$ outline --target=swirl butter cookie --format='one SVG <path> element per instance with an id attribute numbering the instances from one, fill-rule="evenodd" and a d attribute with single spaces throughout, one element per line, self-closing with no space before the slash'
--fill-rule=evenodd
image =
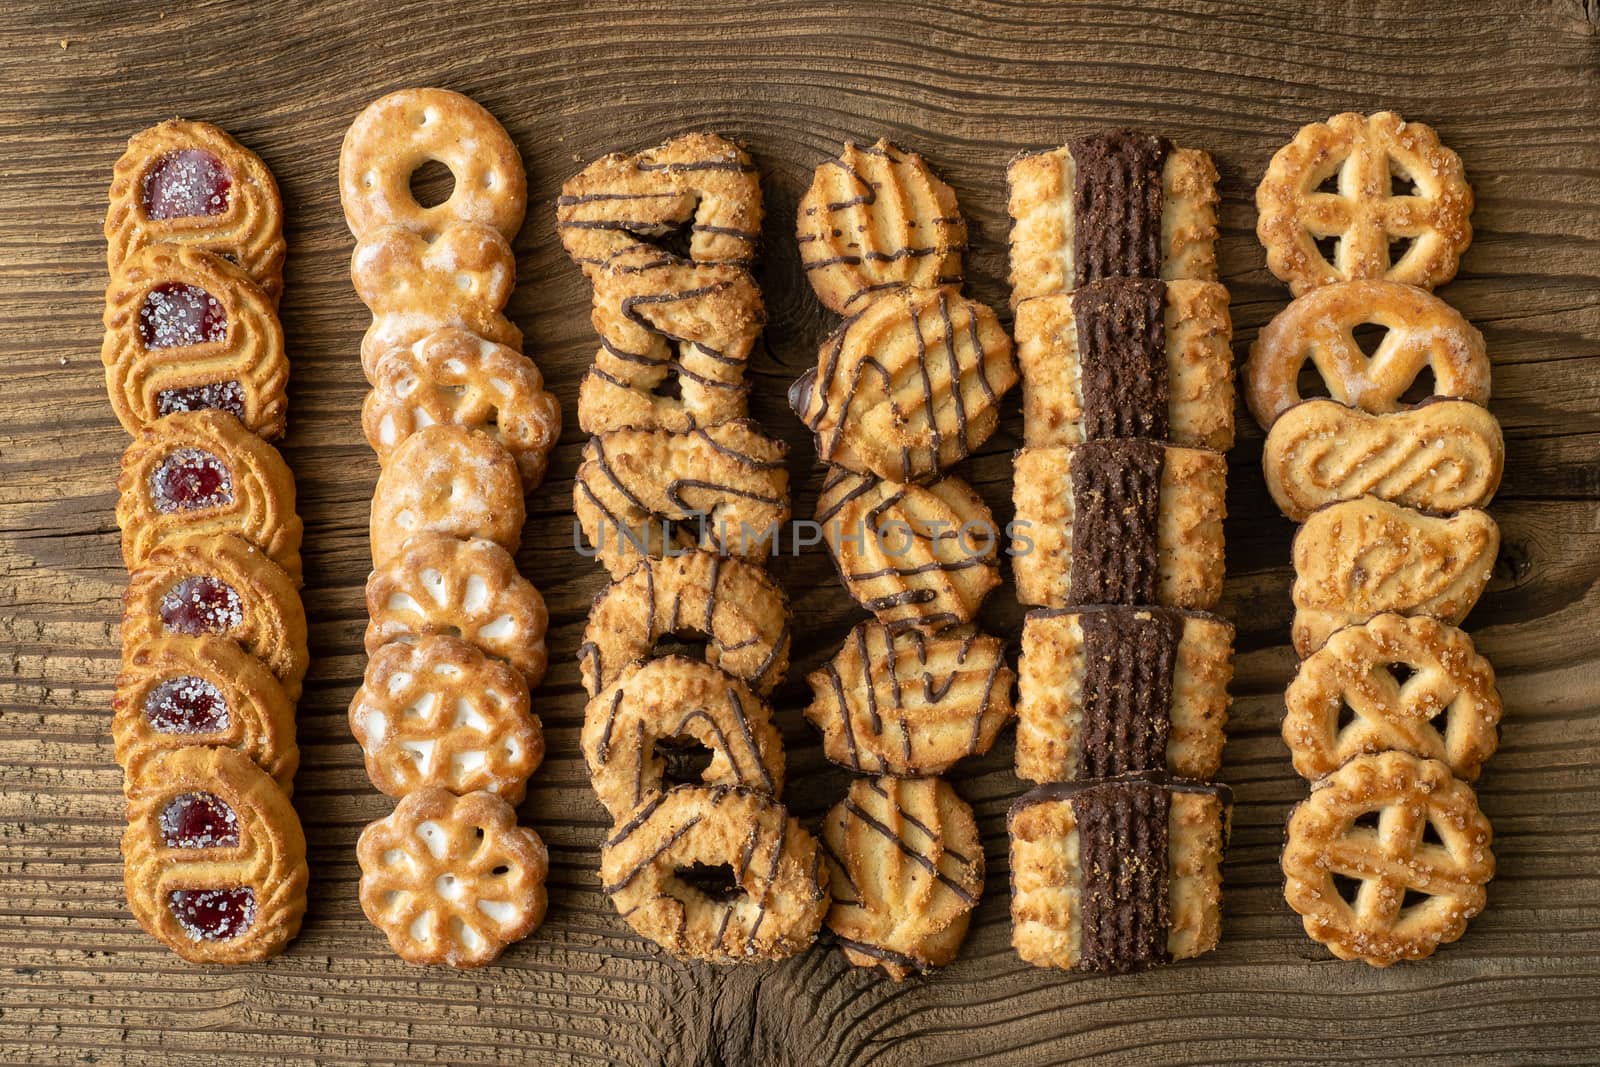
<path id="1" fill-rule="evenodd" d="M 864 622 L 853 628 L 834 657 L 807 677 L 813 696 L 803 715 L 823 734 L 823 751 L 830 760 L 855 771 L 907 776 L 943 773 L 964 757 L 986 753 L 1014 714 L 1012 699 L 1013 674 L 1006 664 L 1002 641 L 969 627 L 949 629 L 934 637 L 915 630 L 892 631 L 878 623 Z"/>
<path id="2" fill-rule="evenodd" d="M 513 457 L 490 436 L 459 426 L 443 424 L 428 427 L 410 436 L 388 456 L 376 485 L 370 511 L 370 546 L 375 565 L 381 565 L 397 555 L 409 539 L 422 533 L 489 540 L 512 552 L 518 547 L 526 514 L 521 482 Z"/>
<path id="3" fill-rule="evenodd" d="M 1014 462 L 1013 568 L 1021 603 L 1055 608 L 1075 604 L 1151 604 L 1199 610 L 1209 609 L 1220 598 L 1223 575 L 1226 462 L 1220 452 L 1167 446 L 1146 440 L 1099 440 L 1068 448 L 1024 448 Z"/>
<path id="4" fill-rule="evenodd" d="M 303 525 L 296 513 L 294 477 L 278 452 L 226 412 L 208 410 L 173 414 L 147 425 L 123 454 L 118 484 L 117 520 L 121 531 L 124 566 L 133 571 L 156 545 L 177 535 L 234 532 L 264 551 L 298 585 L 301 579 L 300 545 Z"/>
<path id="5" fill-rule="evenodd" d="M 1233 362 L 1227 289 L 1209 281 L 1109 278 L 1080 287 L 1072 293 L 1027 299 L 1016 306 L 1015 328 L 1023 391 L 1024 437 L 1028 446 L 1074 445 L 1090 439 L 1136 437 L 1225 451 L 1233 444 Z"/>
<path id="6" fill-rule="evenodd" d="M 237 417 L 250 431 L 272 441 L 282 436 L 286 425 L 286 389 L 289 367 L 273 300 L 240 269 L 219 256 L 194 246 L 157 244 L 144 247 L 123 260 L 108 282 L 103 320 L 105 331 L 101 354 L 110 401 L 120 423 L 131 435 L 168 414 L 218 408 Z"/>
<path id="7" fill-rule="evenodd" d="M 1019 157 L 1008 166 L 1012 299 L 1014 304 L 1031 297 L 1065 293 L 1106 277 L 1216 280 L 1218 174 L 1210 156 L 1200 150 L 1173 146 L 1166 138 L 1123 129 L 1074 138 L 1060 148 Z"/>
<path id="8" fill-rule="evenodd" d="M 1229 701 L 1227 688 L 1232 677 L 1233 625 L 1216 616 L 1151 607 L 1112 605 L 1033 611 L 1025 618 L 1018 672 L 1016 775 L 1022 779 L 1037 782 L 1114 777 L 1130 773 L 1166 772 L 1182 778 L 1210 779 L 1220 767 Z"/>
<path id="9" fill-rule="evenodd" d="M 124 885 L 129 906 L 142 928 L 189 963 L 240 964 L 276 956 L 298 932 L 305 909 L 308 878 L 304 835 L 292 805 L 273 780 L 242 754 L 229 748 L 192 746 L 165 751 L 146 762 L 141 773 L 127 782 L 127 829 L 123 837 Z"/>
<path id="10" fill-rule="evenodd" d="M 1011 340 L 992 310 L 946 287 L 934 289 L 901 289 L 881 295 L 841 325 L 820 348 L 817 368 L 807 371 L 789 390 L 790 405 L 815 436 L 818 456 L 824 462 L 902 482 L 924 481 L 963 459 L 990 437 L 997 427 L 1000 397 L 1018 381 Z"/>
<path id="11" fill-rule="evenodd" d="M 857 967 L 879 967 L 896 981 L 954 961 L 982 892 L 985 869 L 983 845 L 972 809 L 948 783 L 936 778 L 885 778 L 853 780 L 847 798 L 830 810 L 823 822 L 822 837 L 831 870 L 829 882 L 833 900 L 825 922 L 834 933 L 846 958 Z"/>
<path id="12" fill-rule="evenodd" d="M 903 151 L 883 139 L 868 147 L 847 141 L 841 155 L 818 166 L 797 211 L 797 242 L 807 276 L 823 305 L 844 316 L 860 310 L 881 292 L 903 286 L 926 288 L 960 285 L 968 232 L 954 193 L 916 153 Z"/>

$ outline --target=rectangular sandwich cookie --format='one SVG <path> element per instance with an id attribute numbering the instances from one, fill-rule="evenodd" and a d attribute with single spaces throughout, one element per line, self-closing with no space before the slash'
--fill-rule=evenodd
<path id="1" fill-rule="evenodd" d="M 1053 608 L 1077 604 L 1151 604 L 1195 610 L 1209 610 L 1220 597 L 1224 571 L 1225 459 L 1220 453 L 1133 439 L 1089 441 L 1074 447 L 1029 447 L 1017 453 L 1014 465 L 1013 569 L 1020 603 Z"/>
<path id="2" fill-rule="evenodd" d="M 1122 973 L 1200 955 L 1216 947 L 1221 933 L 1221 865 L 1231 817 L 1232 794 L 1225 786 L 1149 776 L 1043 785 L 1020 797 L 1008 814 L 1012 892 L 1012 944 L 1021 959 L 1036 966 L 1105 973 Z"/>
<path id="3" fill-rule="evenodd" d="M 1114 777 L 1131 773 L 1164 772 L 1183 778 L 1209 779 L 1220 767 L 1229 700 L 1227 688 L 1232 676 L 1233 624 L 1215 615 L 1144 606 L 1099 605 L 1030 612 L 1024 624 L 1018 672 L 1019 692 L 1015 764 L 1017 777 L 1036 783 Z"/>

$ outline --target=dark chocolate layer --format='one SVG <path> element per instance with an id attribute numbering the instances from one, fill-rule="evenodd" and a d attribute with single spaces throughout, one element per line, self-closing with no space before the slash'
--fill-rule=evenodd
<path id="1" fill-rule="evenodd" d="M 1078 834 L 1081 874 L 1081 937 L 1078 967 L 1101 972 L 1128 971 L 1167 961 L 1167 934 L 1169 925 L 1168 846 L 1169 795 L 1161 786 L 1141 781 L 1079 792 L 1072 802 Z"/>
<path id="2" fill-rule="evenodd" d="M 1124 129 L 1073 139 L 1067 145 L 1074 163 L 1075 287 L 1107 277 L 1159 277 L 1161 269 L 1162 172 L 1172 145 L 1167 139 Z"/>
<path id="3" fill-rule="evenodd" d="M 1117 439 L 1087 442 L 1072 450 L 1070 471 L 1073 506 L 1069 602 L 1120 604 L 1146 604 L 1155 603 L 1158 572 L 1158 522 L 1164 446 L 1153 441 Z"/>
<path id="4" fill-rule="evenodd" d="M 1079 742 L 1079 776 L 1099 779 L 1134 772 L 1165 770 L 1173 675 L 1183 624 L 1180 616 L 1159 610 L 1127 607 L 1083 614 L 1078 621 L 1083 635 L 1082 721 Z"/>
<path id="5" fill-rule="evenodd" d="M 1165 326 L 1166 285 L 1163 281 L 1140 278 L 1111 278 L 1078 288 L 1072 297 L 1083 401 L 1084 438 L 1088 439 L 1119 438 L 1167 439 L 1169 396 Z"/>

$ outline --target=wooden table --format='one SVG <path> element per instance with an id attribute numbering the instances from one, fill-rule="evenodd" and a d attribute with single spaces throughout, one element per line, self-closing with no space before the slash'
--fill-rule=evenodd
<path id="1" fill-rule="evenodd" d="M 1072 3 L 554 4 L 523 14 L 493 2 L 149 5 L 27 0 L 0 10 L 0 807 L 0 1060 L 9 1063 L 505 1062 L 771 1065 L 1305 1062 L 1576 1063 L 1600 1057 L 1600 297 L 1600 10 L 1593 0 L 1392 3 L 1364 18 L 1365 4 Z M 1137 977 L 1082 978 L 1025 967 L 1009 949 L 1004 809 L 1017 794 L 1008 740 L 952 777 L 980 814 L 991 870 L 962 959 L 940 975 L 899 985 L 849 967 L 825 945 L 780 965 L 719 969 L 665 959 L 627 929 L 597 890 L 597 848 L 607 820 L 589 790 L 576 743 L 583 703 L 573 656 L 602 570 L 573 552 L 570 490 L 579 451 L 576 386 L 593 350 L 586 287 L 555 241 L 552 204 L 561 181 L 599 153 L 649 146 L 683 129 L 715 129 L 746 141 L 764 173 L 769 219 L 761 282 L 771 314 L 767 350 L 754 365 L 755 414 L 790 443 L 798 514 L 809 514 L 821 477 L 783 396 L 831 325 L 799 272 L 790 222 L 813 167 L 848 138 L 888 137 L 925 153 L 956 189 L 972 227 L 971 292 L 1004 306 L 1004 166 L 1015 153 L 1106 124 L 1136 123 L 1213 152 L 1223 177 L 1221 265 L 1232 294 L 1238 354 L 1286 300 L 1253 236 L 1252 190 L 1272 152 L 1310 119 L 1389 107 L 1433 124 L 1464 158 L 1478 197 L 1474 244 L 1444 296 L 1484 331 L 1495 366 L 1493 410 L 1507 431 L 1508 469 L 1493 510 L 1505 533 L 1496 578 L 1467 625 L 1497 668 L 1507 708 L 1502 747 L 1480 782 L 1500 864 L 1488 911 L 1430 962 L 1378 971 L 1330 960 L 1283 904 L 1277 860 L 1286 808 L 1304 793 L 1276 732 L 1290 673 L 1288 525 L 1269 505 L 1258 470 L 1261 437 L 1240 407 L 1241 442 L 1231 455 L 1226 613 L 1239 624 L 1238 680 L 1224 778 L 1238 790 L 1224 946 L 1204 960 Z M 551 750 L 521 810 L 552 846 L 549 920 L 483 972 L 414 969 L 396 960 L 356 904 L 355 836 L 390 806 L 367 782 L 344 712 L 361 672 L 367 505 L 378 469 L 357 424 L 364 387 L 356 352 L 367 318 L 350 285 L 334 168 L 344 128 L 371 98 L 398 87 L 437 84 L 468 91 L 504 121 L 526 156 L 531 194 L 511 308 L 569 421 L 548 481 L 534 494 L 519 562 L 550 601 L 552 671 L 536 698 Z M 186 967 L 139 931 L 122 903 L 120 781 L 107 730 L 123 572 L 113 514 L 115 468 L 126 438 L 110 415 L 97 358 L 104 268 L 101 223 L 110 168 L 131 132 L 173 114 L 219 122 L 267 159 L 285 192 L 291 253 L 282 312 L 294 365 L 287 457 L 298 476 L 314 661 L 298 719 L 304 758 L 295 798 L 307 826 L 313 873 L 305 932 L 282 959 L 234 971 Z M 813 823 L 846 787 L 801 716 L 805 678 L 858 618 L 820 548 L 776 565 L 795 602 L 798 660 L 777 701 L 790 760 L 792 808 Z M 964 470 L 1005 520 L 1019 423 L 1013 398 L 1005 427 Z M 1004 590 L 985 609 L 987 627 L 1015 639 L 1021 612 Z"/>

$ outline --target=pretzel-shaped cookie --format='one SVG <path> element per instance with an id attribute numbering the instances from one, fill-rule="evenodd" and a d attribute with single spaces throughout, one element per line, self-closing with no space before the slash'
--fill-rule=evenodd
<path id="1" fill-rule="evenodd" d="M 339 159 L 340 198 L 349 230 L 359 241 L 384 226 L 399 225 L 431 241 L 454 223 L 467 222 L 492 227 L 509 241 L 521 226 L 526 208 L 526 179 L 520 155 L 502 125 L 478 103 L 458 93 L 435 88 L 398 90 L 370 103 L 347 129 Z M 454 180 L 451 194 L 444 202 L 424 208 L 410 191 L 412 174 L 431 161 L 447 166 Z"/>
<path id="2" fill-rule="evenodd" d="M 1458 155 L 1441 144 L 1433 128 L 1387 111 L 1367 116 L 1346 112 L 1302 128 L 1291 143 L 1277 151 L 1256 193 L 1258 238 L 1266 249 L 1268 268 L 1298 296 L 1331 281 L 1384 278 L 1429 289 L 1450 280 L 1473 235 L 1469 219 L 1475 202 Z M 1318 247 L 1318 239 L 1338 238 L 1331 263 Z M 1396 259 L 1391 244 L 1404 238 L 1412 246 Z M 1395 195 L 1395 178 L 1414 185 L 1414 191 Z M 1337 192 L 1323 192 L 1321 186 L 1337 177 Z"/>
<path id="3" fill-rule="evenodd" d="M 495 794 L 480 791 L 459 797 L 441 788 L 425 788 L 405 795 L 391 815 L 367 825 L 357 842 L 357 855 L 362 871 L 358 898 L 368 919 L 385 933 L 394 952 L 408 963 L 469 968 L 492 963 L 508 945 L 529 935 L 544 919 L 548 901 L 545 883 L 549 868 L 548 851 L 536 831 L 516 824 L 515 809 Z"/>
<path id="4" fill-rule="evenodd" d="M 490 436 L 456 425 L 440 424 L 413 434 L 389 456 L 375 488 L 370 513 L 370 543 L 374 565 L 381 565 L 398 554 L 409 539 L 420 534 L 442 534 L 462 538 L 482 538 L 514 552 L 519 544 L 526 513 L 520 479 L 513 457 Z"/>
<path id="5" fill-rule="evenodd" d="M 1453 777 L 1443 763 L 1394 751 L 1356 757 L 1313 785 L 1311 795 L 1292 810 L 1282 862 L 1287 903 L 1302 916 L 1306 933 L 1342 959 L 1359 959 L 1375 967 L 1430 956 L 1439 945 L 1457 940 L 1486 903 L 1486 886 L 1495 873 L 1491 826 L 1479 809 L 1473 788 Z"/>
<path id="6" fill-rule="evenodd" d="M 1243 372 L 1250 409 L 1263 429 L 1269 429 L 1282 413 L 1302 400 L 1297 379 L 1309 360 L 1334 400 L 1378 415 L 1399 411 L 1405 404 L 1404 395 L 1424 369 L 1433 373 L 1434 395 L 1455 397 L 1486 405 L 1490 391 L 1490 365 L 1481 334 L 1452 307 L 1423 290 L 1389 281 L 1369 280 L 1329 284 L 1293 300 L 1262 330 L 1253 344 Z M 1382 325 L 1388 331 L 1369 358 L 1353 336 L 1362 324 Z"/>

